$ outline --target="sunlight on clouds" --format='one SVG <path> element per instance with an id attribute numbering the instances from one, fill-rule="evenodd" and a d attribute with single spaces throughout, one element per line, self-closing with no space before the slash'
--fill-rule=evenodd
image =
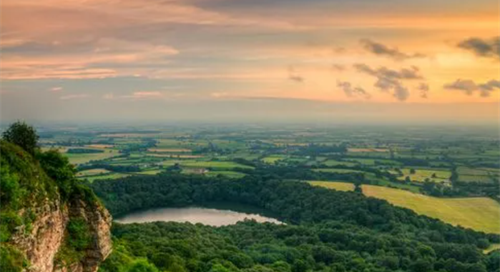
<path id="1" fill-rule="evenodd" d="M 444 86 L 459 79 L 470 80 L 478 84 L 500 79 L 499 59 L 495 59 L 494 52 L 485 57 L 457 45 L 472 38 L 493 42 L 499 31 L 497 3 L 493 0 L 446 2 L 424 1 L 418 4 L 385 0 L 359 3 L 345 0 L 327 1 L 270 1 L 263 5 L 263 1 L 195 0 L 147 1 L 137 0 L 5 0 L 0 3 L 3 12 L 0 27 L 1 69 L 2 95 L 15 93 L 17 101 L 36 97 L 37 93 L 22 94 L 27 89 L 53 93 L 55 100 L 74 100 L 86 105 L 96 101 L 106 102 L 110 112 L 114 103 L 127 102 L 137 104 L 160 103 L 170 100 L 187 102 L 191 100 L 215 101 L 261 97 L 334 103 L 415 103 L 440 104 L 468 102 L 491 103 L 500 101 L 500 90 L 494 89 L 485 96 L 469 96 L 463 92 L 447 90 Z M 363 64 L 376 70 L 382 67 L 391 72 L 417 67 L 423 78 L 414 81 L 394 82 L 394 75 L 383 78 L 385 84 L 395 87 L 389 91 L 380 90 L 380 78 L 355 69 L 354 64 Z"/>

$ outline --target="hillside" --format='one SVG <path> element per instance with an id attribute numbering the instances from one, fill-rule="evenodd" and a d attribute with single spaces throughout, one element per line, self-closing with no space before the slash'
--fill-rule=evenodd
<path id="1" fill-rule="evenodd" d="M 78 183 L 74 176 L 74 169 L 57 151 L 37 152 L 33 156 L 18 146 L 2 140 L 0 144 L 0 184 L 1 188 L 0 231 L 1 254 L 0 271 L 28 271 L 39 272 L 62 271 L 96 271 L 99 264 L 110 254 L 112 245 L 110 236 L 111 218 L 108 212 L 99 202 L 90 189 Z"/>

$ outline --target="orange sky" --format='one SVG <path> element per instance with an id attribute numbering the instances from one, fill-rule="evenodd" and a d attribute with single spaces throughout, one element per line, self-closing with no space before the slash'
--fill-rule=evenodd
<path id="1" fill-rule="evenodd" d="M 139 109 L 149 109 L 147 100 L 187 102 L 201 99 L 207 103 L 228 100 L 255 98 L 301 99 L 337 103 L 411 103 L 438 104 L 463 103 L 485 103 L 492 106 L 500 100 L 499 6 L 496 0 L 458 1 L 421 1 L 417 4 L 399 0 L 370 1 L 366 0 L 313 0 L 309 1 L 287 0 L 146 0 L 3 0 L 1 4 L 1 95 L 4 114 L 11 118 L 23 115 L 23 103 L 31 99 L 52 99 L 54 106 L 61 101 L 84 104 L 90 107 L 105 101 L 111 114 L 119 100 L 140 100 Z"/>

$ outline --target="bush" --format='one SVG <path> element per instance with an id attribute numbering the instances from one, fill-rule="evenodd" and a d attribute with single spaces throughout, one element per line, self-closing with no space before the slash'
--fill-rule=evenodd
<path id="1" fill-rule="evenodd" d="M 29 265 L 22 253 L 16 249 L 9 245 L 5 244 L 1 244 L 0 251 L 0 271 L 19 272 L 24 271 L 22 270 Z"/>
<path id="2" fill-rule="evenodd" d="M 67 227 L 68 233 L 68 238 L 67 240 L 69 245 L 77 251 L 81 251 L 87 249 L 90 245 L 91 241 L 91 237 L 89 235 L 90 231 L 87 223 L 84 219 L 80 218 L 70 219 Z"/>
<path id="3" fill-rule="evenodd" d="M 2 135 L 3 139 L 7 141 L 15 144 L 21 147 L 30 154 L 34 155 L 36 150 L 38 146 L 38 141 L 39 137 L 36 132 L 36 131 L 33 127 L 29 125 L 24 122 L 19 121 L 10 125 L 8 129 Z"/>

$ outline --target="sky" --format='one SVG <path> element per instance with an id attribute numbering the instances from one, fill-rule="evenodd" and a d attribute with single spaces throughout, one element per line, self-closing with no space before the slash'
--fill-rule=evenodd
<path id="1" fill-rule="evenodd" d="M 497 0 L 426 0 L 416 1 L 394 0 L 68 0 L 2 0 L 0 4 L 0 119 L 5 120 L 21 119 L 39 121 L 166 120 L 261 121 L 278 120 L 358 122 L 441 122 L 498 123 L 500 95 L 500 8 Z"/>

